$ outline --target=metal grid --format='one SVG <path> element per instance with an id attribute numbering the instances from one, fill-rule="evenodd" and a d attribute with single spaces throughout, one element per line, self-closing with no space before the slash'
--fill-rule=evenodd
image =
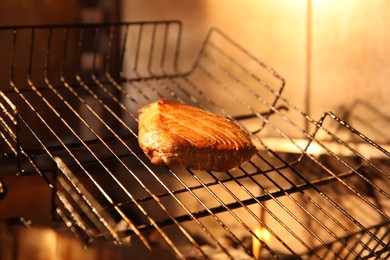
<path id="1" fill-rule="evenodd" d="M 284 79 L 216 28 L 210 31 L 191 70 L 182 72 L 178 65 L 182 25 L 176 21 L 113 24 L 13 27 L 1 28 L 0 33 L 3 48 L 9 50 L 1 60 L 10 70 L 10 77 L 3 80 L 0 95 L 2 138 L 5 142 L 2 163 L 11 161 L 22 174 L 40 174 L 53 190 L 53 214 L 60 216 L 72 231 L 89 243 L 105 240 L 131 247 L 136 254 L 160 249 L 179 258 L 224 258 L 239 259 L 262 258 L 317 258 L 326 259 L 387 258 L 389 254 L 389 201 L 389 152 L 331 113 L 327 113 L 318 121 L 311 118 L 281 95 L 284 87 Z M 151 165 L 137 144 L 137 109 L 159 98 L 190 104 L 229 118 L 250 133 L 259 151 L 249 162 L 228 172 L 205 172 Z"/>

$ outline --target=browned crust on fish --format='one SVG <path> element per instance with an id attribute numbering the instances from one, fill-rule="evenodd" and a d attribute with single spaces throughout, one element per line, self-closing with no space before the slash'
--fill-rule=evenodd
<path id="1" fill-rule="evenodd" d="M 139 109 L 139 125 L 138 140 L 141 148 L 152 163 L 157 165 L 161 164 L 177 166 L 181 166 L 189 169 L 211 171 L 226 171 L 239 165 L 248 160 L 256 153 L 256 149 L 248 134 L 235 124 L 229 120 L 198 108 L 161 99 Z"/>

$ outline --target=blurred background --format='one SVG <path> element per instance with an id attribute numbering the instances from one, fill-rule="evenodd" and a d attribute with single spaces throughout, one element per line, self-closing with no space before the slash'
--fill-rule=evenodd
<path id="1" fill-rule="evenodd" d="M 117 0 L 113 1 L 103 0 L 98 1 L 86 0 L 81 1 L 67 0 L 59 3 L 42 0 L 33 3 L 18 0 L 5 3 L 0 11 L 0 25 L 53 24 L 130 21 L 163 20 L 171 19 L 180 20 L 183 24 L 183 34 L 180 64 L 182 71 L 190 68 L 210 28 L 215 27 L 219 28 L 252 54 L 273 68 L 286 79 L 286 87 L 283 95 L 315 119 L 319 118 L 324 111 L 332 111 L 358 128 L 364 127 L 367 135 L 380 142 L 389 142 L 389 113 L 390 105 L 387 101 L 390 95 L 388 81 L 390 70 L 390 19 L 387 14 L 390 9 L 390 3 L 385 0 L 366 1 L 362 0 L 329 1 L 319 0 L 234 0 L 230 1 L 214 0 L 179 1 L 175 0 Z"/>
<path id="2" fill-rule="evenodd" d="M 385 0 L 346 0 L 342 1 L 334 0 L 195 0 L 191 1 L 169 0 L 102 0 L 98 1 L 86 0 L 78 1 L 74 0 L 54 1 L 45 0 L 31 1 L 16 0 L 4 2 L 0 11 L 0 26 L 134 21 L 161 20 L 180 20 L 183 24 L 183 33 L 179 64 L 179 68 L 184 71 L 190 69 L 210 28 L 217 27 L 238 43 L 251 54 L 273 68 L 287 81 L 283 96 L 316 120 L 326 111 L 331 111 L 380 144 L 390 144 L 390 101 L 390 82 L 390 2 Z M 10 192 L 5 200 L 0 201 L 0 219 L 17 216 L 24 216 L 39 224 L 47 224 L 50 220 L 50 190 L 39 176 L 20 177 L 5 176 Z M 8 67 L 3 72 L 9 74 Z"/>

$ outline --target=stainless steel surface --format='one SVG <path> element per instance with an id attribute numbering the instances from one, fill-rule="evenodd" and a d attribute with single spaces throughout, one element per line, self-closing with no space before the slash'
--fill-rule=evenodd
<path id="1" fill-rule="evenodd" d="M 332 111 L 360 130 L 376 142 L 389 143 L 389 118 L 390 104 L 387 100 L 389 95 L 388 78 L 390 71 L 390 20 L 387 15 L 390 5 L 389 1 L 377 0 L 370 1 L 302 0 L 286 2 L 285 0 L 238 0 L 224 1 L 224 0 L 185 2 L 174 0 L 157 1 L 153 0 L 133 0 L 124 2 L 121 11 L 123 21 L 178 19 L 184 24 L 183 42 L 181 52 L 187 58 L 180 61 L 180 66 L 192 65 L 197 52 L 210 27 L 218 27 L 256 57 L 260 58 L 286 78 L 286 87 L 283 95 L 316 120 L 325 111 Z M 348 93 L 347 97 L 339 93 Z"/>
<path id="2" fill-rule="evenodd" d="M 253 56 L 218 29 L 210 30 L 191 69 L 182 72 L 178 64 L 182 35 L 182 23 L 175 21 L 87 25 L 7 27 L 0 30 L 5 48 L 9 48 L 9 82 L 3 82 L 0 96 L 3 155 L 1 163 L 3 167 L 14 167 L 22 174 L 40 174 L 55 194 L 53 210 L 73 232 L 91 244 L 103 240 L 135 249 L 164 250 L 181 258 L 255 258 L 351 258 L 388 257 L 390 209 L 389 170 L 390 152 L 332 113 L 325 113 L 321 118 L 313 119 L 283 96 L 285 80 L 271 68 Z M 249 162 L 228 172 L 205 172 L 151 165 L 137 144 L 137 108 L 159 98 L 164 98 L 197 106 L 230 119 L 250 133 L 259 151 Z"/>

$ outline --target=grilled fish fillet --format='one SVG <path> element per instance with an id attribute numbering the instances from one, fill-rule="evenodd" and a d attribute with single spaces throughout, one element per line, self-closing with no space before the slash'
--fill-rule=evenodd
<path id="1" fill-rule="evenodd" d="M 237 166 L 250 159 L 256 152 L 256 148 L 252 142 L 248 134 L 232 122 L 224 118 L 198 108 L 161 99 L 139 109 L 139 127 L 138 138 L 140 146 L 152 163 L 157 165 L 161 164 L 177 166 L 181 166 L 189 169 L 211 171 L 226 171 Z"/>

